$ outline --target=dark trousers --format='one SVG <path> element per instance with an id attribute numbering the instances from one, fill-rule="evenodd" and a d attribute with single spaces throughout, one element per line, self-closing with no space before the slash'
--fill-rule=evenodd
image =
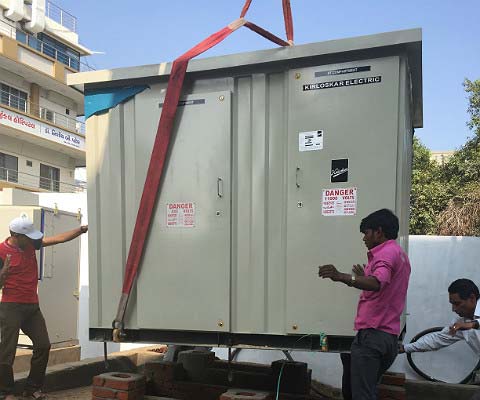
<path id="1" fill-rule="evenodd" d="M 341 354 L 342 363 L 344 368 L 344 372 L 342 382 L 342 390 L 345 400 L 377 400 L 377 384 L 381 377 L 393 363 L 398 353 L 398 339 L 396 335 L 389 334 L 385 332 L 374 329 L 365 329 L 358 332 L 353 341 L 350 355 L 346 354 Z"/>
<path id="2" fill-rule="evenodd" d="M 352 400 L 351 385 L 351 353 L 341 353 L 340 355 L 342 363 L 343 368 L 342 383 L 342 395 L 344 400 Z"/>
<path id="3" fill-rule="evenodd" d="M 30 338 L 33 344 L 33 352 L 31 362 L 31 368 L 26 384 L 25 391 L 30 392 L 34 392 L 42 387 L 49 357 L 50 343 L 45 321 L 38 304 L 6 303 L 0 303 L 0 395 L 12 394 L 14 385 L 13 364 L 15 357 L 19 334 L 20 329 Z"/>

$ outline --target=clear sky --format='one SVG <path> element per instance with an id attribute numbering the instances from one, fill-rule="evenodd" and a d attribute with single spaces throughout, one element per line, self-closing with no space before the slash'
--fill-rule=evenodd
<path id="1" fill-rule="evenodd" d="M 362 1 L 344 0 L 329 1 L 321 0 L 291 0 L 295 34 L 295 43 L 301 44 L 419 27 L 423 29 L 423 63 L 424 129 L 417 129 L 417 135 L 431 150 L 447 150 L 459 148 L 471 134 L 467 126 L 467 100 L 462 84 L 464 78 L 480 79 L 480 0 L 366 0 Z M 107 53 L 86 58 L 88 62 L 97 69 L 131 66 L 171 61 L 203 39 L 237 18 L 245 0 L 78 0 L 53 0 L 60 6 L 77 17 L 81 43 L 93 50 Z M 253 0 L 247 19 L 280 36 L 285 38 L 281 0 Z M 273 44 L 244 28 L 234 33 L 221 44 L 206 53 L 202 57 L 272 48 Z"/>

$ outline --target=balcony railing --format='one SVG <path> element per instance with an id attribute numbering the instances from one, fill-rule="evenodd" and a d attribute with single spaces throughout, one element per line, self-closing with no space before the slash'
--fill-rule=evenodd
<path id="1" fill-rule="evenodd" d="M 76 181 L 76 184 L 72 184 L 63 182 L 40 176 L 29 174 L 6 168 L 0 167 L 0 186 L 2 185 L 2 181 L 14 186 L 19 186 L 27 188 L 34 191 L 61 192 L 62 193 L 73 193 L 84 192 L 86 189 L 86 182 L 80 181 Z"/>
<path id="2" fill-rule="evenodd" d="M 75 57 L 73 57 L 57 49 L 34 36 L 23 31 L 4 21 L 0 21 L 0 33 L 1 33 L 26 45 L 33 49 L 53 58 L 77 71 L 84 72 L 95 70 L 94 68 Z"/>
<path id="3" fill-rule="evenodd" d="M 46 8 L 46 16 L 51 19 L 57 22 L 66 28 L 73 32 L 77 32 L 77 18 L 50 1 L 47 1 Z"/>
<path id="4" fill-rule="evenodd" d="M 65 65 L 77 71 L 81 70 L 80 69 L 80 61 L 78 57 L 73 57 L 57 49 L 51 45 L 42 41 L 36 37 L 29 34 L 20 30 L 16 30 L 16 40 L 27 45 L 27 46 L 48 56 L 55 59 Z"/>
<path id="5" fill-rule="evenodd" d="M 71 131 L 85 135 L 85 123 L 78 120 L 68 115 L 56 112 L 38 104 L 33 103 L 23 97 L 16 96 L 6 91 L 0 89 L 0 105 L 5 105 L 19 110 L 20 111 L 38 118 L 45 121 L 50 122 L 58 126 L 63 127 Z"/>

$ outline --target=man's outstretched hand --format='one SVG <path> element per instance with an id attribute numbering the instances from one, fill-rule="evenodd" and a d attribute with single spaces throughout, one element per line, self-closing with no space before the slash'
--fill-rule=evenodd
<path id="1" fill-rule="evenodd" d="M 365 266 L 365 264 L 363 264 L 363 266 L 359 264 L 355 264 L 357 265 L 353 265 L 352 270 L 353 273 L 357 276 L 365 276 L 365 270 L 364 272 Z"/>
<path id="2" fill-rule="evenodd" d="M 474 329 L 475 327 L 475 322 L 473 321 L 471 322 L 457 322 L 453 325 L 449 327 L 449 331 L 450 335 L 454 336 L 457 332 L 461 330 L 465 330 Z"/>
<path id="3" fill-rule="evenodd" d="M 324 279 L 327 278 L 332 280 L 333 281 L 339 281 L 341 276 L 341 273 L 337 270 L 335 266 L 330 264 L 326 264 L 328 265 L 319 266 L 318 276 Z"/>

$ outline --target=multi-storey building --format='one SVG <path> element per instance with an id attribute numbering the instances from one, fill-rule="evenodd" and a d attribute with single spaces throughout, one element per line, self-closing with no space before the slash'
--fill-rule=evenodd
<path id="1" fill-rule="evenodd" d="M 450 151 L 431 151 L 430 159 L 441 165 L 443 165 L 453 156 L 455 152 L 452 150 L 448 150 Z"/>
<path id="2" fill-rule="evenodd" d="M 76 18 L 48 0 L 0 0 L 0 187 L 17 187 L 33 191 L 45 191 L 68 192 L 75 191 L 78 186 L 75 180 L 75 169 L 85 165 L 85 133 L 84 124 L 76 116 L 83 112 L 83 94 L 65 84 L 67 75 L 85 69 L 81 57 L 92 53 L 79 43 Z"/>

